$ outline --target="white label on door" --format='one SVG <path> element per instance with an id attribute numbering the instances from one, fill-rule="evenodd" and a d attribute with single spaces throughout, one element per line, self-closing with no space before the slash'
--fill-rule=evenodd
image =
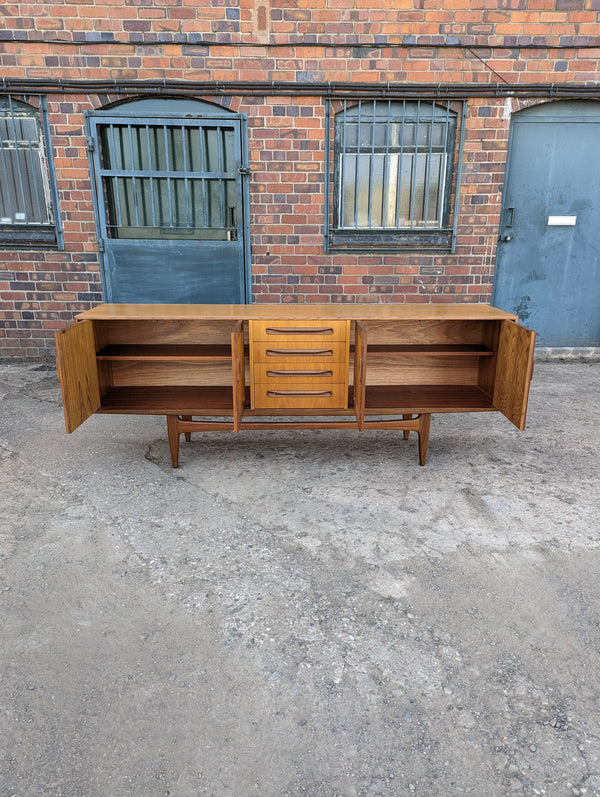
<path id="1" fill-rule="evenodd" d="M 548 226 L 575 226 L 576 222 L 577 216 L 572 215 L 566 216 L 550 215 L 547 222 Z"/>

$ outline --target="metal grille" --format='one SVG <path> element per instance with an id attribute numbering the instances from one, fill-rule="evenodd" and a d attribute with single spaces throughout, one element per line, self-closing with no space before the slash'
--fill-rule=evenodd
<path id="1" fill-rule="evenodd" d="M 447 209 L 447 187 L 456 128 L 456 117 L 447 103 L 443 108 L 431 102 L 360 101 L 350 109 L 344 101 L 344 108 L 336 117 L 336 224 L 337 228 L 358 230 L 439 229 L 444 226 Z"/>
<path id="2" fill-rule="evenodd" d="M 44 152 L 37 111 L 29 106 L 7 97 L 0 99 L 0 225 L 53 225 L 49 187 Z"/>
<path id="3" fill-rule="evenodd" d="M 99 125 L 102 158 L 101 171 L 108 210 L 108 224 L 110 237 L 129 238 L 170 238 L 229 239 L 236 227 L 236 193 L 235 132 L 232 126 L 183 121 L 158 123 L 150 120 L 144 124 L 115 123 Z"/>

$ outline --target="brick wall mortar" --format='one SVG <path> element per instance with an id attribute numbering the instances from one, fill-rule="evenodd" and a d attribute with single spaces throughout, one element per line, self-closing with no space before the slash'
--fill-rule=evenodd
<path id="1" fill-rule="evenodd" d="M 353 3 L 331 2 L 324 8 L 310 0 L 299 0 L 276 4 L 260 0 L 226 0 L 217 4 L 208 0 L 179 0 L 175 2 L 146 4 L 97 0 L 65 0 L 51 3 L 5 2 L 0 20 L 0 32 L 7 38 L 68 42 L 84 41 L 117 42 L 131 39 L 148 43 L 201 44 L 206 41 L 219 44 L 239 43 L 261 45 L 292 42 L 306 46 L 325 42 L 351 46 L 393 44 L 438 46 L 444 44 L 505 47 L 538 45 L 569 46 L 585 43 L 597 43 L 598 4 L 581 0 L 557 0 L 546 8 L 521 0 L 500 3 L 499 9 L 469 0 L 442 0 L 435 3 L 419 3 L 420 8 L 405 0 L 397 0 L 384 8 L 374 0 Z"/>

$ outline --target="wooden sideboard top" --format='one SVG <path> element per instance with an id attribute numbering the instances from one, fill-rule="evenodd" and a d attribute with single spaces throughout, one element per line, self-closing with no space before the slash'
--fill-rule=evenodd
<path id="1" fill-rule="evenodd" d="M 295 319 L 300 320 L 332 319 L 373 321 L 432 320 L 519 320 L 516 315 L 485 304 L 319 304 L 309 305 L 287 304 L 135 304 L 131 303 L 107 304 L 99 305 L 76 316 L 76 320 L 205 320 L 224 321 L 236 319 L 249 320 Z"/>

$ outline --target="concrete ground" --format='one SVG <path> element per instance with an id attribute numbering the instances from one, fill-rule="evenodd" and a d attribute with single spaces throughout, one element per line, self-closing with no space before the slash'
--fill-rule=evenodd
<path id="1" fill-rule="evenodd" d="M 600 363 L 538 362 L 534 373 L 527 430 L 521 434 L 498 414 L 435 416 L 426 467 L 418 467 L 415 434 L 406 443 L 398 432 L 313 431 L 198 434 L 182 446 L 180 470 L 171 470 L 163 417 L 95 416 L 70 436 L 65 435 L 58 386 L 52 368 L 22 364 L 0 365 L 0 797 L 196 797 L 277 797 L 430 797 L 524 795 L 600 795 Z"/>

